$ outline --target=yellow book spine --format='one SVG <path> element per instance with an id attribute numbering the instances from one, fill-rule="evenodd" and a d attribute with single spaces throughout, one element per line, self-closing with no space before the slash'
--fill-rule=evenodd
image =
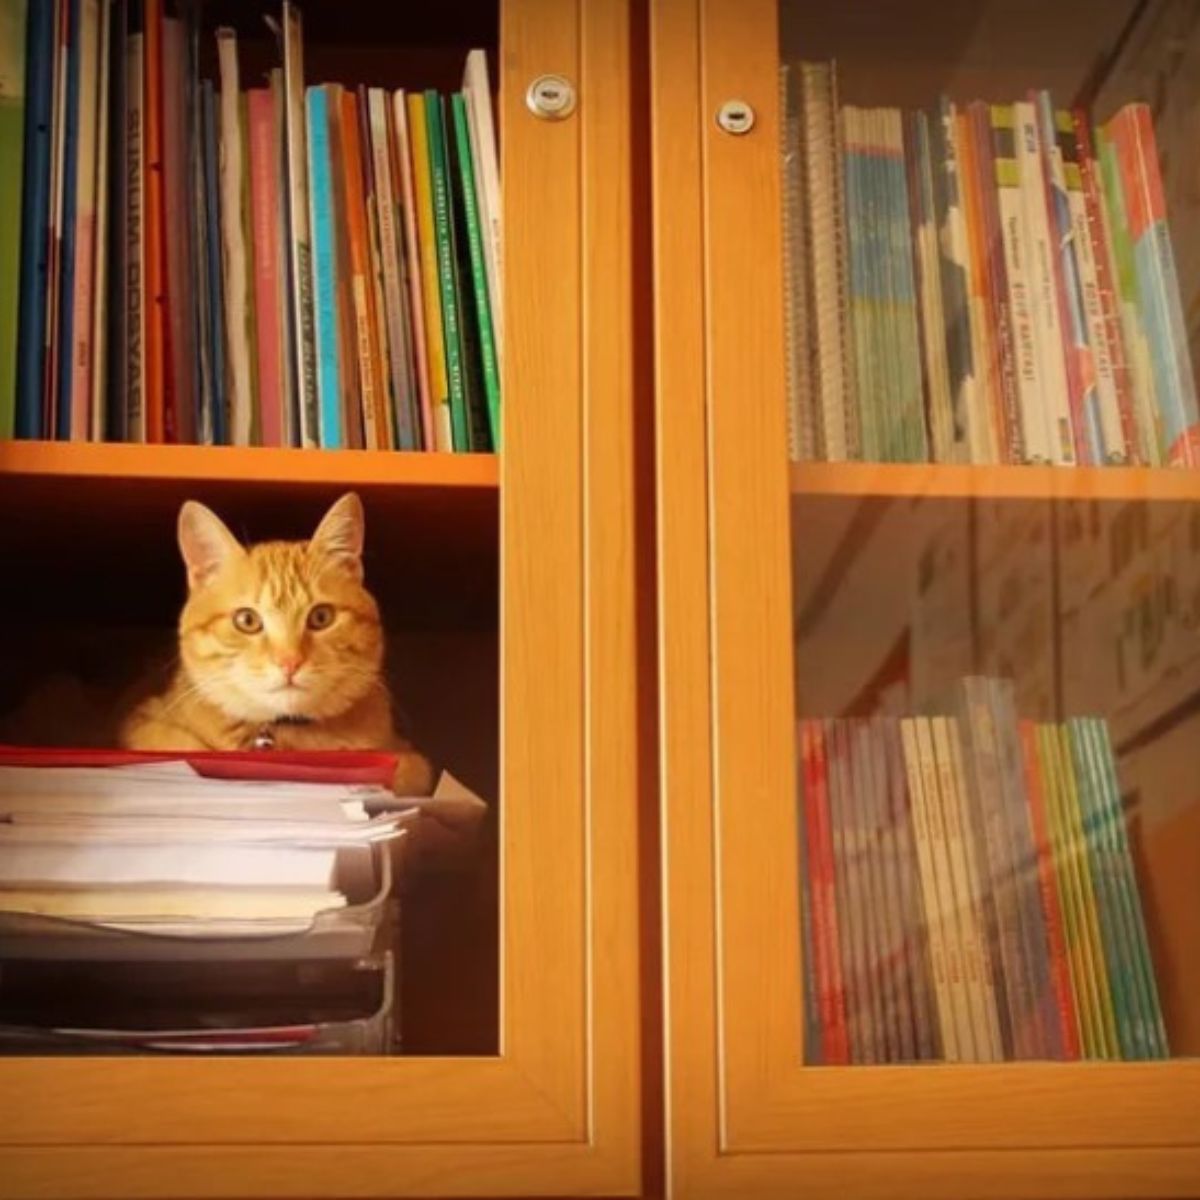
<path id="1" fill-rule="evenodd" d="M 435 450 L 448 452 L 453 449 L 450 418 L 449 389 L 440 298 L 430 161 L 424 95 L 414 93 L 406 96 L 419 236 L 426 340 L 434 420 Z"/>
<path id="2" fill-rule="evenodd" d="M 1062 784 L 1062 811 L 1070 833 L 1071 855 L 1076 862 L 1082 902 L 1083 927 L 1098 1003 L 1098 1022 L 1103 1057 L 1114 1059 L 1122 1057 L 1117 1036 L 1113 1000 L 1109 983 L 1109 970 L 1100 931 L 1095 888 L 1081 815 L 1069 733 L 1065 726 L 1057 728 Z"/>

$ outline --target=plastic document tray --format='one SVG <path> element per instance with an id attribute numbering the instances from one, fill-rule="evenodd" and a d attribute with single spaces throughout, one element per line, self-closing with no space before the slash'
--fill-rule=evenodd
<path id="1" fill-rule="evenodd" d="M 347 906 L 319 913 L 307 928 L 267 934 L 249 932 L 234 936 L 174 935 L 114 929 L 86 921 L 0 912 L 0 963 L 7 959 L 69 959 L 79 961 L 248 961 L 366 958 L 373 952 L 392 886 L 392 857 L 385 844 L 344 848 L 338 852 L 335 887 L 347 897 Z"/>
<path id="2" fill-rule="evenodd" d="M 382 1055 L 394 1052 L 395 967 L 391 952 L 355 962 L 244 964 L 238 973 L 214 963 L 12 963 L 0 966 L 0 1055 L 229 1057 L 238 1056 Z"/>

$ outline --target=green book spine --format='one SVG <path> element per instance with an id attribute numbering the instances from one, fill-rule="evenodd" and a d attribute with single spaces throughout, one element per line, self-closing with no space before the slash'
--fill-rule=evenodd
<path id="1" fill-rule="evenodd" d="M 1117 1034 L 1113 992 L 1110 983 L 1110 970 L 1098 913 L 1097 884 L 1092 862 L 1092 851 L 1083 817 L 1079 792 L 1083 783 L 1076 774 L 1071 734 L 1068 727 L 1064 725 L 1057 728 L 1063 773 L 1063 814 L 1070 832 L 1079 875 L 1085 935 L 1099 1009 L 1099 1030 L 1101 1038 L 1101 1056 L 1110 1059 L 1121 1058 L 1121 1049 Z"/>
<path id="2" fill-rule="evenodd" d="M 1102 1057 L 1102 1039 L 1098 1030 L 1098 1001 L 1094 993 L 1085 942 L 1079 881 L 1071 849 L 1071 839 L 1063 815 L 1062 778 L 1055 725 L 1039 725 L 1037 729 L 1038 755 L 1043 780 L 1053 865 L 1062 901 L 1065 937 L 1073 992 L 1079 1024 L 1081 1055 L 1085 1059 Z"/>
<path id="3" fill-rule="evenodd" d="M 425 92 L 428 135 L 434 207 L 434 219 L 450 401 L 453 449 L 457 452 L 470 450 L 462 349 L 462 336 L 455 276 L 455 261 L 443 99 L 439 93 L 431 89 Z"/>
<path id="4" fill-rule="evenodd" d="M 0 440 L 14 437 L 22 197 L 25 100 L 26 0 L 0 0 L 0 210 L 5 216 L 0 223 Z"/>
<path id="5" fill-rule="evenodd" d="M 478 319 L 480 347 L 492 445 L 497 451 L 500 446 L 500 382 L 477 196 L 475 168 L 471 152 L 465 98 L 461 92 L 450 96 L 459 161 L 471 268 Z"/>
<path id="6" fill-rule="evenodd" d="M 1075 718 L 1067 723 L 1076 773 L 1078 801 L 1095 885 L 1098 924 L 1104 948 L 1121 1058 L 1132 1060 L 1144 1057 L 1138 1008 L 1119 920 L 1112 865 L 1107 847 L 1101 798 L 1095 764 L 1088 743 L 1088 729 L 1083 719 Z"/>
<path id="7" fill-rule="evenodd" d="M 1094 718 L 1089 722 L 1102 779 L 1105 813 L 1105 832 L 1113 859 L 1135 986 L 1145 1023 L 1144 1034 L 1146 1057 L 1165 1058 L 1170 1054 L 1142 909 L 1139 889 L 1127 835 L 1114 754 L 1106 720 Z"/>

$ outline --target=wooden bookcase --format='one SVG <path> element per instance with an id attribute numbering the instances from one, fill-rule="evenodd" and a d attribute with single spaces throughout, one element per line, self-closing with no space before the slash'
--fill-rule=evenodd
<path id="1" fill-rule="evenodd" d="M 9 1197 L 258 1197 L 633 1194 L 641 1186 L 641 1064 L 637 851 L 642 765 L 637 737 L 637 593 L 633 490 L 635 409 L 632 317 L 630 5 L 623 0 L 505 0 L 389 10 L 317 1 L 304 5 L 308 79 L 455 88 L 467 48 L 486 45 L 498 77 L 506 256 L 503 456 L 29 443 L 0 444 L 4 592 L 0 708 L 7 718 L 58 669 L 81 662 L 104 679 L 132 670 L 146 633 L 168 639 L 182 592 L 172 529 L 181 500 L 204 498 L 249 537 L 303 536 L 326 503 L 352 487 L 364 497 L 368 525 L 367 575 L 382 604 L 407 712 L 430 754 L 485 797 L 491 810 L 481 849 L 468 870 L 421 876 L 407 903 L 400 1008 L 407 1053 L 389 1058 L 245 1060 L 7 1058 L 0 1062 L 0 1194 Z M 563 74 L 579 89 L 579 109 L 564 121 L 539 120 L 525 104 L 528 85 L 541 74 Z M 71 742 L 70 703 L 51 690 L 33 716 Z M 273 5 L 215 5 L 211 18 L 258 30 Z"/>
<path id="2" fill-rule="evenodd" d="M 1052 521 L 1068 510 L 1197 511 L 1200 476 L 1194 471 L 787 463 L 780 173 L 779 0 L 652 0 L 650 16 L 657 373 L 656 400 L 665 927 L 666 1101 L 670 1188 L 677 1196 L 1033 1197 L 1159 1197 L 1200 1195 L 1200 1069 L 1196 1011 L 1198 806 L 1194 744 L 1161 761 L 1156 797 L 1176 800 L 1177 819 L 1145 829 L 1139 852 L 1152 941 L 1175 1058 L 1154 1062 L 1015 1062 L 981 1065 L 805 1066 L 795 720 L 838 710 L 796 707 L 849 676 L 888 620 L 902 621 L 920 550 L 911 531 L 924 516 L 1034 508 Z M 972 30 L 1005 11 L 1027 85 L 1069 81 L 1089 52 L 1074 34 L 1123 23 L 1115 5 L 789 5 L 811 40 L 788 49 L 788 58 L 843 56 L 859 103 L 916 105 L 917 79 L 982 96 L 1013 62 L 995 42 L 970 42 Z M 750 104 L 756 123 L 742 136 L 724 132 L 715 118 L 723 102 Z M 981 53 L 974 64 L 954 58 L 968 43 Z M 1073 653 L 1085 658 L 1103 647 L 1075 641 Z"/>

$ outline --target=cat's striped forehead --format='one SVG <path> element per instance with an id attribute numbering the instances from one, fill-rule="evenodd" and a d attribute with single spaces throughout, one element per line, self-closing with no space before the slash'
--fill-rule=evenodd
<path id="1" fill-rule="evenodd" d="M 246 566 L 259 603 L 283 611 L 291 611 L 308 605 L 315 598 L 319 577 L 329 575 L 327 562 L 311 554 L 307 542 L 268 542 L 249 547 Z"/>

